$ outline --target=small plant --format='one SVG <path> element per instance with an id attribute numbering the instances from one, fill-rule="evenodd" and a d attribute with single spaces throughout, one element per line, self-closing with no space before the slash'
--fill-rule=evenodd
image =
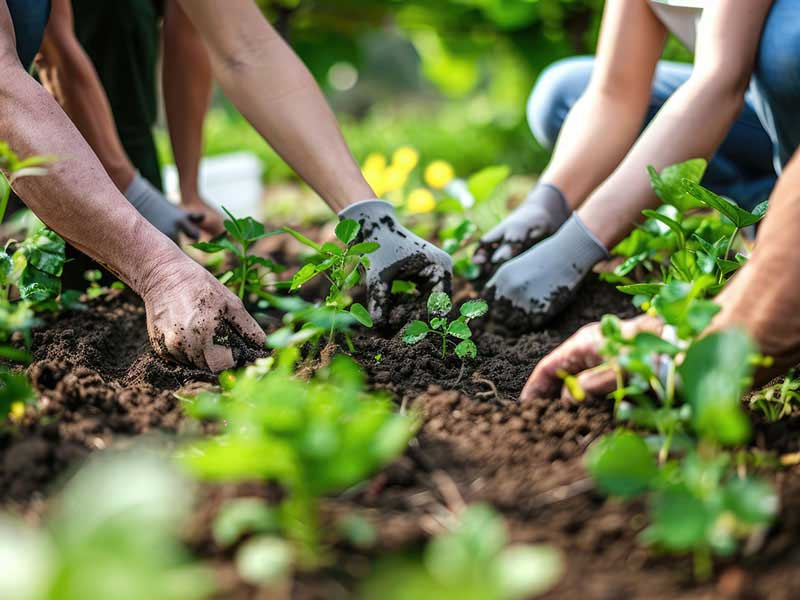
<path id="1" fill-rule="evenodd" d="M 471 240 L 477 229 L 476 225 L 469 219 L 463 219 L 454 227 L 440 231 L 439 236 L 442 241 L 442 249 L 453 257 L 453 275 L 470 280 L 476 279 L 481 271 L 472 261 L 474 250 Z"/>
<path id="2" fill-rule="evenodd" d="M 781 382 L 767 386 L 752 393 L 749 401 L 751 408 L 760 410 L 769 421 L 777 421 L 791 413 L 793 406 L 800 404 L 800 379 L 796 378 L 792 369 Z"/>
<path id="3" fill-rule="evenodd" d="M 257 240 L 282 233 L 282 230 L 271 231 L 267 232 L 263 224 L 250 217 L 237 219 L 223 206 L 223 210 L 229 218 L 224 221 L 224 225 L 227 232 L 222 238 L 206 242 L 196 242 L 191 246 L 207 253 L 214 253 L 226 250 L 234 254 L 238 260 L 238 265 L 220 276 L 219 280 L 230 288 L 243 300 L 250 293 L 262 297 L 266 285 L 264 279 L 268 274 L 284 272 L 285 268 L 271 260 L 248 253 L 251 247 Z"/>
<path id="4" fill-rule="evenodd" d="M 211 597 L 214 585 L 213 574 L 191 561 L 187 551 L 179 542 L 179 529 L 191 506 L 191 486 L 163 461 L 139 449 L 135 455 L 117 455 L 93 460 L 72 477 L 57 502 L 52 505 L 46 527 L 35 529 L 8 515 L 0 515 L 0 553 L 4 572 L 16 575 L 0 577 L 0 598 L 7 600 L 69 600 L 111 598 L 119 600 L 140 600 L 151 598 L 162 600 L 200 600 Z"/>
<path id="5" fill-rule="evenodd" d="M 360 283 L 362 278 L 361 269 L 368 267 L 370 263 L 367 255 L 376 251 L 381 246 L 376 242 L 356 242 L 360 229 L 359 223 L 352 219 L 344 219 L 337 224 L 335 234 L 341 244 L 326 242 L 320 245 L 298 232 L 288 227 L 283 227 L 285 231 L 303 244 L 314 250 L 315 254 L 309 258 L 307 263 L 293 276 L 290 290 L 296 290 L 312 279 L 320 275 L 324 276 L 330 284 L 330 290 L 323 305 L 337 315 L 347 314 L 365 327 L 373 327 L 373 320 L 364 306 L 359 303 L 354 303 L 348 293 L 353 288 Z M 328 341 L 332 341 L 336 330 L 336 316 L 331 321 Z"/>
<path id="6" fill-rule="evenodd" d="M 435 537 L 427 544 L 420 559 L 399 559 L 384 561 L 366 585 L 362 597 L 368 600 L 398 600 L 408 598 L 419 600 L 461 599 L 466 600 L 513 600 L 537 596 L 546 592 L 558 582 L 564 570 L 562 557 L 556 549 L 541 545 L 508 545 L 508 535 L 504 521 L 491 507 L 481 504 L 468 506 L 453 522 L 450 529 Z"/>
<path id="7" fill-rule="evenodd" d="M 416 430 L 416 419 L 396 413 L 387 397 L 364 391 L 364 375 L 352 361 L 342 356 L 335 357 L 329 368 L 310 381 L 301 381 L 292 377 L 292 370 L 299 351 L 292 348 L 279 354 L 278 359 L 221 379 L 222 393 L 203 392 L 193 398 L 183 398 L 187 412 L 198 418 L 215 420 L 221 424 L 221 433 L 214 438 L 195 442 L 181 452 L 181 459 L 192 472 L 205 479 L 223 481 L 269 480 L 279 483 L 287 494 L 276 510 L 280 528 L 296 547 L 300 564 L 306 567 L 317 565 L 326 560 L 318 524 L 318 501 L 323 494 L 348 488 L 362 481 L 401 453 Z"/>
<path id="8" fill-rule="evenodd" d="M 441 355 L 443 359 L 446 355 L 448 342 L 454 344 L 454 350 L 456 355 L 463 360 L 474 359 L 477 355 L 477 347 L 471 339 L 472 333 L 468 325 L 469 320 L 485 315 L 488 309 L 487 303 L 482 300 L 469 300 L 462 304 L 459 310 L 460 316 L 452 321 L 447 320 L 452 308 L 451 298 L 445 292 L 432 292 L 428 299 L 427 307 L 429 322 L 415 320 L 408 324 L 403 331 L 402 338 L 404 342 L 410 345 L 417 344 L 430 334 L 441 337 Z M 455 338 L 458 342 L 450 339 Z"/>

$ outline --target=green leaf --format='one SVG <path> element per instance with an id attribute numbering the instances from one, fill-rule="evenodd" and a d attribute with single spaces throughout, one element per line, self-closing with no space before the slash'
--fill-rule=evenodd
<path id="1" fill-rule="evenodd" d="M 470 339 L 465 339 L 458 344 L 455 348 L 455 352 L 457 356 L 463 360 L 476 358 L 477 354 L 477 348 L 475 344 Z"/>
<path id="2" fill-rule="evenodd" d="M 297 289 L 317 275 L 319 269 L 317 265 L 310 264 L 306 264 L 292 277 L 291 284 L 291 290 Z"/>
<path id="3" fill-rule="evenodd" d="M 680 352 L 680 348 L 659 336 L 649 332 L 638 332 L 634 338 L 633 343 L 637 349 L 647 353 L 664 354 L 671 356 L 675 356 Z"/>
<path id="4" fill-rule="evenodd" d="M 354 267 L 346 276 L 343 283 L 343 290 L 348 290 L 354 287 L 360 283 L 361 279 L 361 272 L 357 264 L 355 269 Z"/>
<path id="5" fill-rule="evenodd" d="M 348 247 L 348 255 L 370 254 L 374 252 L 380 248 L 380 244 L 376 242 L 361 242 Z"/>
<path id="6" fill-rule="evenodd" d="M 652 166 L 648 166 L 648 171 L 653 189 L 656 194 L 664 203 L 672 205 L 682 212 L 699 207 L 699 202 L 685 191 L 682 185 L 683 178 L 697 183 L 701 182 L 708 163 L 703 159 L 692 159 L 679 164 L 668 166 L 659 175 Z"/>
<path id="7" fill-rule="evenodd" d="M 459 310 L 461 315 L 469 319 L 477 318 L 486 314 L 488 310 L 488 304 L 483 300 L 468 300 L 462 304 Z"/>
<path id="8" fill-rule="evenodd" d="M 763 217 L 766 215 L 769 205 L 769 201 L 765 200 L 757 205 L 757 206 L 753 208 L 752 213 L 754 216 Z"/>
<path id="9" fill-rule="evenodd" d="M 442 317 L 433 317 L 430 321 L 430 327 L 435 330 L 439 330 L 447 324 L 447 319 Z"/>
<path id="10" fill-rule="evenodd" d="M 631 295 L 643 295 L 651 297 L 657 295 L 661 290 L 664 284 L 658 283 L 651 284 L 647 283 L 636 283 L 638 284 L 633 284 L 617 286 L 617 290 L 623 293 Z"/>
<path id="11" fill-rule="evenodd" d="M 657 493 L 654 498 L 651 511 L 652 517 L 652 524 L 643 534 L 645 540 L 656 543 L 669 550 L 678 551 L 685 551 L 703 545 L 706 541 L 706 537 L 713 523 L 713 516 L 701 499 L 695 497 L 684 483 L 676 483 Z"/>
<path id="12" fill-rule="evenodd" d="M 482 203 L 489 199 L 496 188 L 501 183 L 510 175 L 510 169 L 508 166 L 501 165 L 487 167 L 472 175 L 467 181 L 467 185 L 470 192 L 474 199 L 476 204 Z"/>
<path id="13" fill-rule="evenodd" d="M 698 433 L 723 444 L 738 444 L 747 440 L 750 431 L 749 422 L 742 410 L 740 403 L 746 380 L 752 373 L 753 368 L 750 357 L 755 354 L 755 348 L 751 340 L 742 330 L 728 329 L 707 336 L 693 343 L 688 350 L 684 361 L 679 368 L 685 395 L 692 408 L 693 424 Z"/>
<path id="14" fill-rule="evenodd" d="M 738 228 L 742 228 L 756 223 L 762 219 L 764 215 L 757 215 L 742 209 L 733 203 L 698 184 L 688 180 L 683 180 L 683 186 L 686 191 L 703 204 L 717 211 L 726 217 Z"/>
<path id="15" fill-rule="evenodd" d="M 417 343 L 426 337 L 429 332 L 428 325 L 422 321 L 414 320 L 405 327 L 402 334 L 402 338 L 405 343 L 412 345 Z"/>
<path id="16" fill-rule="evenodd" d="M 416 283 L 409 281 L 397 280 L 393 280 L 391 290 L 391 294 L 412 294 L 416 291 L 417 287 Z"/>
<path id="17" fill-rule="evenodd" d="M 295 230 L 285 225 L 282 229 L 284 232 L 289 234 L 301 243 L 313 249 L 317 252 L 321 252 L 321 246 L 309 238 Z"/>
<path id="18" fill-rule="evenodd" d="M 749 524 L 768 524 L 776 517 L 779 506 L 779 499 L 774 489 L 765 482 L 751 478 L 745 479 L 733 478 L 724 488 L 725 503 L 727 507 L 736 517 L 739 521 Z"/>
<path id="19" fill-rule="evenodd" d="M 221 251 L 225 249 L 225 246 L 217 242 L 211 242 L 199 241 L 191 244 L 191 248 L 192 247 L 207 253 L 213 253 Z"/>
<path id="20" fill-rule="evenodd" d="M 585 466 L 599 488 L 607 494 L 621 496 L 635 496 L 647 490 L 658 471 L 656 463 L 644 440 L 635 433 L 623 429 L 619 429 L 614 432 L 601 438 L 591 446 L 585 457 Z"/>
<path id="21" fill-rule="evenodd" d="M 636 268 L 637 264 L 638 265 L 649 257 L 649 252 L 642 252 L 629 257 L 614 269 L 614 275 L 623 276 L 627 275 Z"/>
<path id="22" fill-rule="evenodd" d="M 447 330 L 447 334 L 451 335 L 462 340 L 470 338 L 473 335 L 468 325 L 461 321 L 457 320 L 450 323 Z"/>
<path id="23" fill-rule="evenodd" d="M 324 242 L 321 247 L 321 251 L 324 253 L 328 253 L 340 257 L 344 255 L 344 251 L 338 245 L 331 242 Z"/>
<path id="24" fill-rule="evenodd" d="M 359 303 L 354 303 L 350 308 L 350 312 L 353 317 L 361 324 L 366 327 L 371 328 L 373 325 L 373 321 L 369 313 L 364 306 Z"/>
<path id="25" fill-rule="evenodd" d="M 679 245 L 682 247 L 685 243 L 685 236 L 681 226 L 678 222 L 665 215 L 660 212 L 652 210 L 643 210 L 642 214 L 650 218 L 657 220 L 667 226 L 677 237 L 679 241 Z"/>
<path id="26" fill-rule="evenodd" d="M 222 548 L 229 547 L 235 543 L 243 536 L 247 534 L 253 534 L 277 532 L 280 527 L 276 510 L 266 504 L 262 498 L 237 498 L 226 503 L 219 512 L 213 523 L 212 532 L 215 543 Z"/>
<path id="27" fill-rule="evenodd" d="M 504 549 L 497 558 L 498 580 L 503 590 L 502 598 L 528 598 L 537 597 L 552 588 L 560 579 L 564 570 L 564 562 L 560 553 L 553 547 L 542 545 L 515 545 Z"/>
<path id="28" fill-rule="evenodd" d="M 293 551 L 291 545 L 286 541 L 278 537 L 260 536 L 248 540 L 238 549 L 235 560 L 237 571 L 243 580 L 253 585 L 269 585 L 284 581 L 291 572 L 293 560 Z"/>
<path id="29" fill-rule="evenodd" d="M 434 292 L 430 294 L 427 303 L 427 310 L 430 315 L 445 316 L 452 310 L 452 303 L 448 294 L 443 292 Z"/>
<path id="30" fill-rule="evenodd" d="M 620 342 L 624 342 L 621 326 L 621 320 L 616 315 L 606 314 L 601 319 L 601 332 L 604 338 Z"/>
<path id="31" fill-rule="evenodd" d="M 337 224 L 335 231 L 336 236 L 340 241 L 346 245 L 348 245 L 354 241 L 360 230 L 360 226 L 358 222 L 352 219 L 344 219 Z"/>

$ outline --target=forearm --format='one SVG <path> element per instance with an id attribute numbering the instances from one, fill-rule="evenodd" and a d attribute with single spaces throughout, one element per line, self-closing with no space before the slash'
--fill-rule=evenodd
<path id="1" fill-rule="evenodd" d="M 28 205 L 44 222 L 72 244 L 111 270 L 140 295 L 144 293 L 152 270 L 159 266 L 184 257 L 179 249 L 145 220 L 124 198 L 107 175 L 102 165 L 71 122 L 49 94 L 18 66 L 2 68 L 0 75 L 5 83 L 0 90 L 0 135 L 20 156 L 55 155 L 60 160 L 48 168 L 47 176 L 20 178 L 13 187 Z"/>
<path id="2" fill-rule="evenodd" d="M 659 201 L 651 189 L 647 168 L 649 164 L 660 170 L 665 167 L 692 158 L 703 157 L 708 159 L 718 147 L 741 109 L 744 91 L 715 93 L 713 86 L 690 81 L 671 97 L 622 162 L 617 170 L 592 193 L 579 211 L 579 216 L 607 248 L 612 247 L 627 235 L 640 218 L 642 210 L 656 206 Z"/>
<path id="3" fill-rule="evenodd" d="M 119 190 L 124 191 L 133 179 L 135 170 L 127 157 L 118 136 L 110 106 L 93 65 L 76 39 L 55 35 L 49 28 L 42 47 L 41 58 L 37 63 L 42 82 L 56 99 L 94 151 Z"/>
<path id="4" fill-rule="evenodd" d="M 209 49 L 214 75 L 227 95 L 250 123 L 262 134 L 282 157 L 334 210 L 338 211 L 355 202 L 375 197 L 346 145 L 334 116 L 321 91 L 308 70 L 280 36 L 272 29 L 251 0 L 231 0 L 231 5 L 225 7 L 211 0 L 181 0 L 184 10 L 203 36 Z"/>
<path id="5" fill-rule="evenodd" d="M 604 181 L 620 163 L 630 149 L 640 132 L 648 105 L 649 95 L 636 97 L 621 90 L 617 93 L 606 92 L 590 88 L 573 107 L 566 119 L 558 138 L 551 161 L 541 177 L 542 181 L 555 185 L 564 195 L 571 209 L 577 209 L 592 191 Z"/>
<path id="6" fill-rule="evenodd" d="M 166 114 L 173 154 L 179 176 L 182 201 L 198 198 L 198 172 L 202 149 L 203 125 L 211 94 L 212 80 L 211 64 L 202 39 L 177 2 L 171 0 L 167 5 L 164 23 L 164 49 L 162 82 Z"/>

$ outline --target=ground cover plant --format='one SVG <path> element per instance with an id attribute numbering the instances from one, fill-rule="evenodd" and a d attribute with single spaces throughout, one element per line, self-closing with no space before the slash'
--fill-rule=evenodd
<path id="1" fill-rule="evenodd" d="M 453 294 L 421 297 L 413 287 L 396 281 L 392 291 L 404 302 L 421 302 L 428 318 L 403 309 L 385 331 L 375 331 L 357 317 L 361 272 L 374 248 L 357 244 L 357 223 L 340 222 L 335 242 L 323 243 L 321 230 L 279 230 L 303 242 L 311 254 L 281 256 L 292 278 L 261 262 L 260 240 L 274 232 L 230 214 L 226 237 L 212 242 L 210 258 L 223 257 L 222 278 L 262 319 L 275 352 L 242 370 L 216 377 L 158 359 L 149 349 L 143 307 L 128 290 L 101 287 L 92 272 L 82 309 L 57 300 L 31 330 L 30 366 L 13 362 L 0 388 L 0 411 L 10 413 L 0 429 L 0 503 L 47 527 L 34 531 L 13 519 L 6 529 L 15 542 L 0 564 L 16 565 L 28 555 L 28 544 L 51 549 L 38 572 L 35 599 L 107 596 L 150 599 L 156 586 L 164 598 L 434 598 L 611 597 L 623 588 L 631 598 L 713 597 L 720 589 L 767 598 L 778 589 L 791 590 L 797 504 L 796 380 L 788 377 L 744 398 L 753 368 L 768 362 L 738 330 L 698 337 L 717 309 L 713 297 L 750 251 L 744 228 L 761 213 L 739 213 L 698 187 L 703 163 L 694 161 L 650 175 L 661 194 L 670 199 L 618 248 L 631 261 L 611 278 L 628 296 L 592 277 L 573 306 L 544 330 L 517 336 L 495 328 L 466 268 L 455 277 Z M 606 365 L 618 374 L 619 387 L 609 399 L 515 401 L 535 362 L 580 326 L 610 313 L 629 318 L 639 309 L 665 320 L 673 334 L 625 338 L 615 315 L 603 319 Z M 462 182 L 479 209 L 464 206 L 445 163 L 430 170 L 434 188 L 407 148 L 382 168 L 413 165 L 407 183 L 431 188 L 433 209 L 415 213 L 410 207 L 431 206 L 427 195 L 397 192 L 400 217 L 444 244 L 459 263 L 480 234 L 482 217 L 502 195 L 503 168 L 491 167 Z M 67 487 L 68 503 L 43 499 L 80 457 L 157 431 L 166 436 L 166 453 L 198 483 L 193 504 L 186 503 L 190 486 L 171 470 L 140 468 L 137 462 L 89 468 L 104 483 L 99 492 L 80 474 Z M 113 582 L 125 581 L 129 596 L 116 595 Z M 69 533 L 85 527 L 95 533 L 82 538 Z M 31 242 L 26 259 L 40 247 Z"/>

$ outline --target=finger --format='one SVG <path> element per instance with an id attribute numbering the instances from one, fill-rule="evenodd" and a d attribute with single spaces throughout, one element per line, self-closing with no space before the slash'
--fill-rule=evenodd
<path id="1" fill-rule="evenodd" d="M 385 322 L 388 317 L 391 299 L 389 283 L 378 278 L 367 282 L 368 294 L 368 310 L 374 322 L 378 324 Z"/>
<path id="2" fill-rule="evenodd" d="M 209 370 L 215 373 L 218 373 L 227 369 L 233 368 L 235 365 L 232 349 L 228 347 L 212 343 L 204 349 L 204 358 Z"/>
<path id="3" fill-rule="evenodd" d="M 198 225 L 202 224 L 205 220 L 205 214 L 200 212 L 192 212 L 187 215 L 189 222 Z"/>
<path id="4" fill-rule="evenodd" d="M 253 343 L 259 346 L 265 346 L 266 342 L 266 334 L 256 321 L 246 310 L 242 304 L 236 305 L 235 304 L 229 307 L 227 318 L 233 324 L 240 334 Z"/>
<path id="5" fill-rule="evenodd" d="M 588 396 L 604 396 L 612 392 L 616 389 L 617 381 L 616 373 L 613 368 L 604 365 L 593 369 L 590 369 L 579 374 L 577 378 L 577 382 L 580 387 Z"/>
<path id="6" fill-rule="evenodd" d="M 168 360 L 171 359 L 181 364 L 205 367 L 204 363 L 199 365 L 195 357 L 189 355 L 185 339 L 180 336 L 174 330 L 162 333 L 157 333 L 155 339 L 152 339 L 152 344 L 157 353 L 163 358 Z"/>
<path id="7" fill-rule="evenodd" d="M 190 221 L 191 217 L 192 216 L 188 215 L 177 222 L 177 226 L 178 230 L 194 240 L 199 239 L 200 232 L 197 226 Z"/>

